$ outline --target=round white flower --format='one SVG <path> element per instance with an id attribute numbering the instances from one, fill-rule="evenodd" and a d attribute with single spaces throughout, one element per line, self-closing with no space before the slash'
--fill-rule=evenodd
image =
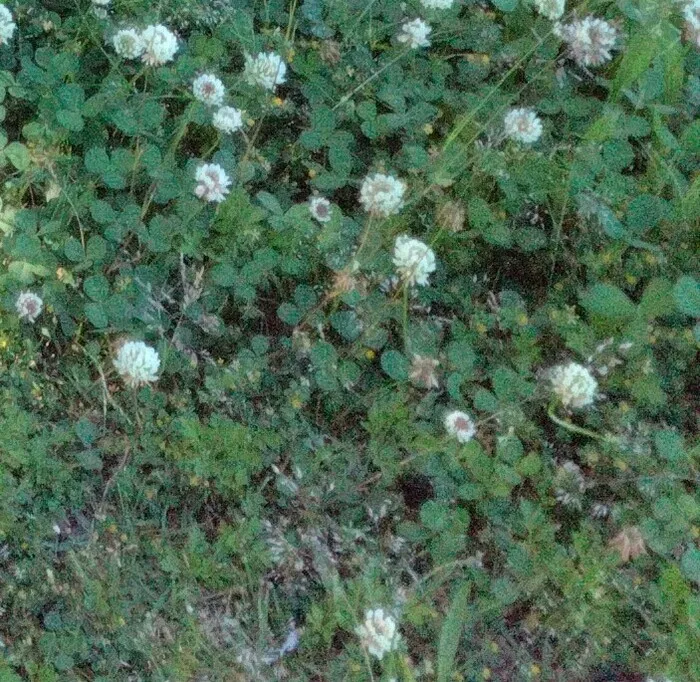
<path id="1" fill-rule="evenodd" d="M 393 262 L 401 279 L 410 285 L 427 286 L 429 275 L 436 270 L 436 261 L 434 252 L 423 242 L 405 235 L 401 235 L 396 238 L 394 250 Z"/>
<path id="2" fill-rule="evenodd" d="M 166 26 L 158 24 L 149 26 L 142 32 L 142 38 L 144 46 L 144 52 L 142 58 L 143 62 L 150 66 L 158 66 L 173 60 L 175 54 L 178 48 L 177 38 L 173 32 L 169 30 Z"/>
<path id="3" fill-rule="evenodd" d="M 461 411 L 452 411 L 447 414 L 444 419 L 444 425 L 447 432 L 450 436 L 455 438 L 461 443 L 465 443 L 470 442 L 476 433 L 476 428 L 473 420 L 468 414 Z"/>
<path id="4" fill-rule="evenodd" d="M 562 17 L 564 13 L 566 0 L 534 0 L 534 5 L 539 14 L 551 20 L 556 20 Z"/>
<path id="5" fill-rule="evenodd" d="M 107 7 L 111 4 L 111 0 L 92 0 L 93 5 L 95 5 L 99 7 Z"/>
<path id="6" fill-rule="evenodd" d="M 120 347 L 113 361 L 113 365 L 127 386 L 134 387 L 157 381 L 160 367 L 160 359 L 157 351 L 141 341 L 127 341 Z"/>
<path id="7" fill-rule="evenodd" d="M 15 303 L 16 310 L 20 319 L 24 320 L 33 324 L 43 311 L 43 302 L 41 298 L 32 292 L 21 292 Z"/>
<path id="8" fill-rule="evenodd" d="M 535 143 L 541 136 L 543 129 L 542 123 L 534 111 L 524 108 L 517 108 L 509 111 L 504 118 L 504 127 L 506 135 L 512 139 L 527 144 Z"/>
<path id="9" fill-rule="evenodd" d="M 685 20 L 685 32 L 689 41 L 693 42 L 700 49 L 700 0 L 695 0 L 688 3 L 683 10 L 683 16 Z"/>
<path id="10" fill-rule="evenodd" d="M 360 192 L 360 202 L 364 209 L 371 214 L 380 217 L 385 217 L 396 214 L 400 211 L 403 205 L 403 199 L 406 189 L 405 183 L 389 175 L 376 173 L 366 177 L 363 181 Z"/>
<path id="11" fill-rule="evenodd" d="M 404 44 L 413 49 L 430 46 L 430 41 L 428 37 L 432 30 L 429 24 L 419 18 L 405 22 L 402 26 L 397 38 L 399 42 Z"/>
<path id="12" fill-rule="evenodd" d="M 222 167 L 217 164 L 203 164 L 196 169 L 195 178 L 198 183 L 194 191 L 197 197 L 207 201 L 219 203 L 225 200 L 226 195 L 229 193 L 229 188 L 232 182 Z"/>
<path id="13" fill-rule="evenodd" d="M 394 618 L 382 609 L 366 610 L 364 623 L 356 628 L 355 632 L 359 636 L 362 645 L 369 653 L 381 661 L 385 654 L 393 650 L 397 647 L 400 636 L 397 632 L 397 626 Z"/>
<path id="14" fill-rule="evenodd" d="M 565 365 L 555 366 L 550 373 L 550 379 L 553 391 L 564 407 L 577 409 L 592 404 L 596 398 L 598 387 L 597 381 L 586 367 L 574 362 Z"/>
<path id="15" fill-rule="evenodd" d="M 222 106 L 214 115 L 212 121 L 213 126 L 220 131 L 224 133 L 231 133 L 235 132 L 243 127 L 242 112 L 234 107 L 226 106 Z"/>
<path id="16" fill-rule="evenodd" d="M 276 86 L 285 82 L 286 78 L 286 65 L 279 54 L 273 53 L 259 53 L 257 56 L 245 55 L 245 66 L 243 76 L 247 83 L 270 90 L 274 90 Z"/>
<path id="17" fill-rule="evenodd" d="M 16 25 L 13 19 L 13 16 L 10 10 L 4 5 L 0 5 L 0 45 L 6 44 L 10 41 L 16 29 Z"/>
<path id="18" fill-rule="evenodd" d="M 452 7 L 454 0 L 420 0 L 422 6 L 428 9 L 448 9 Z"/>
<path id="19" fill-rule="evenodd" d="M 117 54 L 121 57 L 127 59 L 135 59 L 141 56 L 146 48 L 141 34 L 136 30 L 132 28 L 120 29 L 112 38 L 112 44 Z"/>
<path id="20" fill-rule="evenodd" d="M 225 93 L 225 88 L 223 83 L 217 76 L 209 74 L 202 74 L 194 80 L 192 88 L 194 97 L 201 102 L 209 106 L 219 106 L 223 101 Z"/>
<path id="21" fill-rule="evenodd" d="M 331 204 L 327 198 L 320 196 L 314 196 L 309 201 L 309 209 L 313 218 L 322 223 L 330 222 L 332 216 L 331 213 Z"/>
<path id="22" fill-rule="evenodd" d="M 609 23 L 596 17 L 588 16 L 581 20 L 577 20 L 567 25 L 559 26 L 557 32 L 568 44 L 572 55 L 575 61 L 582 66 L 598 66 L 612 59 L 611 51 L 614 47 L 617 39 L 617 30 Z"/>

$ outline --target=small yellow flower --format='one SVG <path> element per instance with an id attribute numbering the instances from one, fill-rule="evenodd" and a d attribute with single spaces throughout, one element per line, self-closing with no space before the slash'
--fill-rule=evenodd
<path id="1" fill-rule="evenodd" d="M 489 644 L 489 649 L 494 653 L 498 653 L 500 649 L 498 643 L 494 641 L 490 641 Z"/>
<path id="2" fill-rule="evenodd" d="M 200 477 L 196 475 L 192 475 L 189 480 L 189 484 L 194 487 L 198 486 L 201 482 L 201 481 Z"/>
<path id="3" fill-rule="evenodd" d="M 522 313 L 518 316 L 517 321 L 520 326 L 522 326 L 527 325 L 529 320 L 528 316 L 524 313 Z"/>
<path id="4" fill-rule="evenodd" d="M 367 360 L 371 361 L 375 359 L 376 355 L 375 351 L 371 349 L 366 349 L 365 352 L 365 356 Z"/>
<path id="5" fill-rule="evenodd" d="M 623 414 L 629 412 L 631 408 L 629 404 L 627 402 L 623 401 L 619 404 L 619 406 L 620 410 Z"/>
<path id="6" fill-rule="evenodd" d="M 303 402 L 299 396 L 295 395 L 291 398 L 290 402 L 291 406 L 295 409 L 299 409 L 303 406 Z"/>
<path id="7" fill-rule="evenodd" d="M 625 279 L 628 283 L 633 285 L 637 283 L 638 279 L 639 278 L 635 276 L 630 273 L 626 273 L 625 278 Z"/>
<path id="8" fill-rule="evenodd" d="M 488 331 L 488 327 L 483 323 L 482 322 L 478 322 L 475 326 L 475 330 L 480 334 L 484 334 Z"/>
<path id="9" fill-rule="evenodd" d="M 531 675 L 535 676 L 539 676 L 541 672 L 541 670 L 540 666 L 536 664 L 532 664 L 530 668 L 530 671 Z"/>
<path id="10" fill-rule="evenodd" d="M 284 100 L 279 97 L 275 96 L 272 101 L 273 105 L 280 107 L 284 105 Z"/>
<path id="11" fill-rule="evenodd" d="M 613 259 L 613 254 L 609 253 L 611 252 L 605 252 L 602 257 L 602 261 L 604 264 L 608 264 L 612 263 Z"/>
<path id="12" fill-rule="evenodd" d="M 317 176 L 317 172 L 315 169 L 311 168 L 308 171 L 308 177 L 313 179 L 314 178 Z"/>
<path id="13" fill-rule="evenodd" d="M 655 265 L 657 263 L 657 259 L 655 255 L 650 253 L 646 253 L 644 257 L 647 264 L 651 265 Z"/>
<path id="14" fill-rule="evenodd" d="M 628 467 L 627 463 L 620 459 L 616 459 L 613 464 L 622 472 L 623 472 L 627 471 L 629 467 Z"/>
<path id="15" fill-rule="evenodd" d="M 482 671 L 482 679 L 487 680 L 491 679 L 492 673 L 491 669 L 487 667 L 484 667 Z"/>
<path id="16" fill-rule="evenodd" d="M 423 131 L 426 135 L 430 135 L 432 134 L 434 130 L 432 125 L 428 123 L 423 126 Z"/>

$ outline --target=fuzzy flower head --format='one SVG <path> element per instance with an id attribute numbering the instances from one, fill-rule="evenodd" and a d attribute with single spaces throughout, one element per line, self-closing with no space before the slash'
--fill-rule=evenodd
<path id="1" fill-rule="evenodd" d="M 195 178 L 198 183 L 194 191 L 197 197 L 206 201 L 219 203 L 224 201 L 232 182 L 222 167 L 217 164 L 203 164 L 198 167 L 195 174 Z"/>
<path id="2" fill-rule="evenodd" d="M 41 313 L 43 309 L 43 302 L 41 298 L 32 292 L 21 292 L 16 301 L 15 306 L 19 318 L 30 323 L 34 323 Z"/>
<path id="3" fill-rule="evenodd" d="M 397 647 L 400 636 L 397 632 L 397 626 L 394 618 L 382 609 L 366 610 L 364 623 L 356 628 L 355 632 L 359 636 L 362 646 L 372 655 L 381 660 L 389 652 Z"/>
<path id="4" fill-rule="evenodd" d="M 217 76 L 210 74 L 202 74 L 194 80 L 192 88 L 194 97 L 199 101 L 209 106 L 217 106 L 222 103 L 225 93 L 225 88 L 223 83 Z"/>
<path id="5" fill-rule="evenodd" d="M 581 20 L 577 20 L 567 25 L 559 26 L 557 32 L 568 44 L 574 60 L 581 66 L 599 66 L 609 61 L 612 57 L 611 52 L 617 40 L 617 30 L 609 23 L 596 17 L 588 16 Z"/>
<path id="6" fill-rule="evenodd" d="M 125 59 L 135 59 L 141 56 L 145 49 L 145 44 L 141 34 L 136 30 L 132 28 L 120 29 L 112 38 L 112 44 L 117 55 Z"/>
<path id="7" fill-rule="evenodd" d="M 403 206 L 403 202 L 406 186 L 404 182 L 392 176 L 378 173 L 366 177 L 363 181 L 360 192 L 360 202 L 365 211 L 377 217 L 387 217 L 398 213 Z"/>
<path id="8" fill-rule="evenodd" d="M 504 118 L 504 128 L 507 136 L 516 141 L 526 144 L 531 144 L 537 141 L 541 136 L 543 129 L 541 121 L 534 111 L 524 108 L 517 108 L 509 111 Z"/>
<path id="9" fill-rule="evenodd" d="M 243 76 L 248 84 L 261 87 L 265 89 L 273 91 L 277 85 L 283 84 L 286 80 L 286 65 L 281 56 L 273 52 L 267 53 L 261 53 L 255 56 L 245 54 L 245 66 Z"/>
<path id="10" fill-rule="evenodd" d="M 423 47 L 429 47 L 431 43 L 428 37 L 432 30 L 429 24 L 419 18 L 413 20 L 404 22 L 397 37 L 398 42 L 405 44 L 412 49 L 417 49 Z"/>
<path id="11" fill-rule="evenodd" d="M 156 350 L 141 341 L 127 341 L 120 347 L 113 362 L 115 368 L 127 386 L 134 388 L 157 381 L 160 367 L 160 359 Z"/>
<path id="12" fill-rule="evenodd" d="M 212 122 L 213 126 L 222 133 L 232 133 L 238 131 L 243 127 L 242 112 L 234 107 L 224 106 L 217 110 L 213 117 Z"/>
<path id="13" fill-rule="evenodd" d="M 560 19 L 564 13 L 566 0 L 534 0 L 533 4 L 539 14 L 553 21 Z"/>
<path id="14" fill-rule="evenodd" d="M 570 363 L 552 368 L 550 375 L 552 390 L 564 407 L 576 409 L 585 407 L 593 403 L 597 395 L 598 385 L 596 380 L 591 373 L 589 369 L 575 362 Z"/>
<path id="15" fill-rule="evenodd" d="M 166 63 L 172 61 L 178 48 L 177 37 L 165 26 L 159 24 L 148 26 L 141 34 L 144 46 L 144 50 L 142 58 L 143 62 L 149 66 L 158 66 Z"/>
<path id="16" fill-rule="evenodd" d="M 436 261 L 434 252 L 423 242 L 405 235 L 400 235 L 395 242 L 393 261 L 398 273 L 402 280 L 412 286 L 416 285 L 427 286 L 429 275 L 436 270 Z"/>
<path id="17" fill-rule="evenodd" d="M 583 474 L 579 466 L 575 463 L 571 461 L 565 461 L 562 465 L 558 466 L 555 472 L 554 479 L 554 487 L 555 497 L 558 502 L 566 506 L 580 510 L 582 505 L 582 495 L 586 489 L 586 482 Z"/>
<path id="18" fill-rule="evenodd" d="M 427 9 L 447 9 L 451 8 L 454 3 L 454 0 L 420 0 L 422 6 Z"/>
<path id="19" fill-rule="evenodd" d="M 331 204 L 327 198 L 320 196 L 314 196 L 309 201 L 309 210 L 313 218 L 322 223 L 325 223 L 330 221 L 332 217 Z"/>
<path id="20" fill-rule="evenodd" d="M 684 7 L 683 14 L 685 21 L 685 33 L 688 40 L 696 45 L 696 47 L 700 48 L 700 0 L 693 0 Z"/>
<path id="21" fill-rule="evenodd" d="M 8 43 L 12 37 L 16 29 L 16 25 L 13 19 L 12 13 L 10 11 L 6 6 L 0 4 L 0 45 Z"/>
<path id="22" fill-rule="evenodd" d="M 430 357 L 414 354 L 412 360 L 411 367 L 409 373 L 409 379 L 417 386 L 427 389 L 439 388 L 439 381 L 436 371 L 440 361 Z"/>
<path id="23" fill-rule="evenodd" d="M 444 419 L 444 426 L 449 436 L 455 438 L 458 442 L 463 444 L 469 442 L 473 438 L 476 433 L 476 428 L 473 419 L 465 412 L 455 410 L 447 413 Z"/>

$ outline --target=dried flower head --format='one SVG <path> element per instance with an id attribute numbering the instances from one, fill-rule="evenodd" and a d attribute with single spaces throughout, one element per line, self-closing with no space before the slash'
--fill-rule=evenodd
<path id="1" fill-rule="evenodd" d="M 617 31 L 612 25 L 604 20 L 592 16 L 588 16 L 583 19 L 575 21 L 567 25 L 559 25 L 556 31 L 561 38 L 567 42 L 573 58 L 580 66 L 598 66 L 604 64 L 612 58 L 611 52 L 617 40 Z"/>
<path id="2" fill-rule="evenodd" d="M 434 252 L 423 242 L 405 235 L 401 235 L 396 238 L 393 257 L 393 262 L 401 279 L 410 286 L 418 285 L 427 286 L 429 275 L 436 270 L 436 261 Z"/>
<path id="3" fill-rule="evenodd" d="M 585 491 L 586 487 L 585 479 L 579 466 L 571 461 L 567 461 L 557 467 L 554 478 L 554 487 L 555 497 L 559 503 L 580 510 L 582 506 L 582 495 Z"/>
<path id="4" fill-rule="evenodd" d="M 162 65 L 173 60 L 178 48 L 177 36 L 164 25 L 158 24 L 149 26 L 143 31 L 141 35 L 144 46 L 144 51 L 142 57 L 143 62 L 149 66 L 157 66 Z"/>
<path id="5" fill-rule="evenodd" d="M 24 320 L 30 323 L 34 323 L 41 314 L 43 307 L 43 301 L 39 296 L 29 291 L 20 293 L 15 304 L 16 310 L 20 319 Z"/>
<path id="6" fill-rule="evenodd" d="M 464 205 L 460 202 L 451 200 L 445 202 L 439 206 L 436 215 L 436 222 L 440 228 L 448 230 L 455 233 L 463 230 L 465 223 L 465 218 L 466 214 Z"/>
<path id="7" fill-rule="evenodd" d="M 355 632 L 359 636 L 362 646 L 372 655 L 381 660 L 389 652 L 397 648 L 399 636 L 395 619 L 381 608 L 366 611 L 364 623 L 356 628 Z"/>
<path id="8" fill-rule="evenodd" d="M 569 362 L 568 364 L 557 366 L 551 369 L 550 378 L 552 389 L 564 407 L 578 409 L 593 403 L 597 395 L 598 387 L 597 381 L 586 367 L 574 362 Z"/>
<path id="9" fill-rule="evenodd" d="M 125 59 L 135 59 L 141 56 L 145 49 L 145 44 L 141 34 L 136 29 L 130 28 L 119 30 L 112 38 L 112 44 L 117 55 Z"/>
<path id="10" fill-rule="evenodd" d="M 224 106 L 219 108 L 212 118 L 212 123 L 215 128 L 223 133 L 232 133 L 238 131 L 243 127 L 242 112 L 234 107 Z"/>
<path id="11" fill-rule="evenodd" d="M 627 563 L 630 559 L 634 559 L 643 554 L 646 554 L 646 549 L 644 539 L 641 532 L 637 526 L 626 526 L 608 543 L 610 547 L 616 550 L 619 554 L 623 563 Z"/>
<path id="12" fill-rule="evenodd" d="M 476 432 L 476 428 L 473 419 L 467 413 L 460 411 L 452 411 L 447 413 L 444 419 L 444 425 L 447 432 L 450 436 L 455 438 L 461 443 L 466 443 L 473 439 Z"/>
<path id="13" fill-rule="evenodd" d="M 7 44 L 11 39 L 16 29 L 16 24 L 13 19 L 13 16 L 9 9 L 4 5 L 0 5 L 0 45 Z"/>
<path id="14" fill-rule="evenodd" d="M 113 361 L 114 366 L 126 385 L 133 388 L 157 381 L 160 367 L 160 359 L 156 350 L 141 341 L 126 341 L 119 349 Z"/>
<path id="15" fill-rule="evenodd" d="M 332 217 L 331 205 L 329 200 L 321 196 L 312 196 L 309 201 L 309 210 L 313 218 L 322 223 L 325 223 L 330 221 Z"/>
<path id="16" fill-rule="evenodd" d="M 245 55 L 244 79 L 251 85 L 258 86 L 268 90 L 274 91 L 277 85 L 283 84 L 286 79 L 286 65 L 279 54 L 273 53 L 261 53 L 255 56 Z"/>
<path id="17" fill-rule="evenodd" d="M 524 108 L 517 108 L 509 111 L 504 118 L 504 127 L 506 135 L 512 139 L 527 144 L 531 144 L 537 141 L 541 136 L 543 129 L 541 121 L 534 111 Z"/>
<path id="18" fill-rule="evenodd" d="M 411 368 L 409 374 L 409 379 L 416 385 L 428 389 L 439 387 L 439 382 L 436 370 L 439 365 L 439 361 L 433 358 L 414 354 L 412 360 Z"/>
<path id="19" fill-rule="evenodd" d="M 195 174 L 195 178 L 198 183 L 194 191 L 196 196 L 206 201 L 219 203 L 225 200 L 226 196 L 229 192 L 229 188 L 232 182 L 222 167 L 217 164 L 203 164 L 198 167 Z"/>
<path id="20" fill-rule="evenodd" d="M 365 211 L 375 216 L 382 217 L 387 217 L 398 213 L 403 206 L 403 202 L 406 186 L 404 182 L 392 176 L 380 173 L 376 173 L 366 177 L 363 181 L 360 192 L 360 202 Z"/>
<path id="21" fill-rule="evenodd" d="M 326 40 L 320 43 L 319 53 L 322 60 L 327 63 L 333 65 L 337 64 L 340 60 L 341 56 L 341 50 L 340 52 L 341 44 L 333 40 Z"/>
<path id="22" fill-rule="evenodd" d="M 423 47 L 429 47 L 431 43 L 428 37 L 432 30 L 429 24 L 419 18 L 413 20 L 404 22 L 397 37 L 398 42 L 406 45 L 412 49 L 417 49 Z"/>
<path id="23" fill-rule="evenodd" d="M 223 83 L 217 76 L 210 74 L 202 74 L 194 80 L 192 88 L 194 97 L 199 101 L 209 106 L 219 106 L 223 101 L 225 94 L 225 88 Z"/>

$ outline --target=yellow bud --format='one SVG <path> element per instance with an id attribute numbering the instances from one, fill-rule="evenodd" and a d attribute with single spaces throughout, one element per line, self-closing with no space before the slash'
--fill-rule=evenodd
<path id="1" fill-rule="evenodd" d="M 612 254 L 608 252 L 607 252 L 603 254 L 602 258 L 602 262 L 605 264 L 609 264 L 612 262 L 613 258 Z"/>
<path id="2" fill-rule="evenodd" d="M 629 404 L 624 401 L 620 403 L 619 407 L 622 413 L 626 413 L 630 411 L 631 408 Z"/>
<path id="3" fill-rule="evenodd" d="M 633 285 L 637 283 L 638 279 L 639 278 L 635 276 L 630 273 L 625 274 L 625 279 L 628 283 Z"/>
<path id="4" fill-rule="evenodd" d="M 532 664 L 530 668 L 530 671 L 531 675 L 535 676 L 539 676 L 541 672 L 541 670 L 540 666 L 536 664 Z"/>
<path id="5" fill-rule="evenodd" d="M 481 334 L 485 334 L 488 330 L 487 326 L 481 322 L 477 322 L 475 326 L 476 331 Z"/>
<path id="6" fill-rule="evenodd" d="M 284 100 L 283 100 L 279 97 L 274 97 L 272 101 L 273 104 L 278 107 L 283 105 L 284 104 Z"/>
<path id="7" fill-rule="evenodd" d="M 486 667 L 482 669 L 482 676 L 484 680 L 488 680 L 491 678 L 492 674 L 490 668 Z"/>
<path id="8" fill-rule="evenodd" d="M 308 171 L 308 177 L 311 178 L 315 178 L 317 174 L 317 172 L 315 169 L 311 168 Z"/>
<path id="9" fill-rule="evenodd" d="M 519 325 L 523 326 L 527 324 L 529 320 L 528 321 L 528 316 L 523 313 L 518 316 L 518 317 L 517 321 Z"/>
<path id="10" fill-rule="evenodd" d="M 434 129 L 432 125 L 428 123 L 423 126 L 423 130 L 426 135 L 430 135 L 432 134 Z"/>
<path id="11" fill-rule="evenodd" d="M 296 395 L 291 398 L 290 402 L 291 406 L 295 409 L 299 409 L 302 407 L 303 403 L 299 396 Z"/>
<path id="12" fill-rule="evenodd" d="M 375 359 L 376 355 L 375 351 L 371 349 L 367 349 L 365 352 L 365 357 L 369 360 L 371 361 Z"/>
<path id="13" fill-rule="evenodd" d="M 614 462 L 615 466 L 621 471 L 624 472 L 628 470 L 628 466 L 627 463 L 622 460 L 618 459 L 617 458 Z"/>

